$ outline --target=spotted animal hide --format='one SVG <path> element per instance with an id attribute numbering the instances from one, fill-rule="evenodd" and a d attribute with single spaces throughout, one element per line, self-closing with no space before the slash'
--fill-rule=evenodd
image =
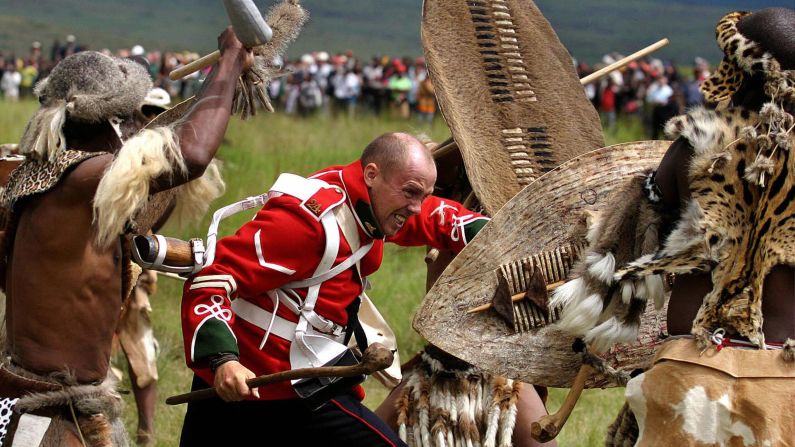
<path id="1" fill-rule="evenodd" d="M 791 130 L 792 117 L 773 104 L 767 104 L 757 113 L 738 108 L 714 110 L 698 109 L 670 121 L 665 128 L 670 138 L 685 138 L 695 150 L 688 171 L 691 196 L 673 230 L 660 247 L 649 249 L 656 242 L 649 236 L 644 242 L 637 239 L 638 231 L 649 231 L 657 222 L 652 212 L 644 222 L 644 204 L 654 199 L 653 187 L 644 198 L 638 192 L 641 187 L 638 179 L 631 179 L 613 209 L 602 211 L 602 216 L 589 232 L 589 249 L 571 281 L 558 288 L 552 302 L 564 305 L 561 328 L 584 337 L 596 351 L 603 350 L 615 343 L 635 340 L 637 329 L 636 309 L 650 297 L 663 300 L 661 274 L 711 272 L 714 289 L 705 297 L 691 331 L 705 347 L 711 333 L 718 328 L 747 338 L 761 347 L 765 345 L 761 307 L 763 281 L 772 267 L 778 264 L 795 266 L 795 166 L 791 150 L 795 145 Z M 626 254 L 641 255 L 634 259 Z"/>
<path id="2" fill-rule="evenodd" d="M 757 114 L 744 109 L 729 109 L 714 111 L 699 109 L 670 121 L 666 127 L 669 136 L 686 138 L 695 149 L 689 170 L 691 199 L 672 233 L 658 252 L 641 258 L 616 272 L 614 279 L 618 281 L 663 272 L 684 273 L 711 271 L 713 288 L 704 299 L 691 331 L 705 345 L 710 333 L 719 327 L 746 337 L 761 348 L 765 344 L 761 306 L 764 279 L 776 264 L 795 266 L 795 160 L 792 149 L 795 145 L 793 134 L 780 127 L 782 111 L 769 104 Z"/>

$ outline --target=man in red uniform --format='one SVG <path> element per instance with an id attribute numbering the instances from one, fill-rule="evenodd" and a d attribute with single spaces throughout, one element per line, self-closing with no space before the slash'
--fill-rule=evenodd
<path id="1" fill-rule="evenodd" d="M 268 200 L 256 216 L 233 235 L 219 241 L 214 256 L 197 275 L 186 282 L 182 307 L 183 333 L 188 365 L 195 371 L 194 390 L 214 384 L 221 398 L 229 403 L 216 400 L 189 404 L 182 433 L 182 445 L 194 445 L 216 439 L 227 443 L 236 436 L 246 440 L 245 432 L 267 425 L 301 446 L 317 440 L 327 445 L 406 445 L 380 420 L 360 403 L 364 391 L 358 386 L 344 390 L 314 411 L 304 404 L 288 381 L 251 390 L 245 383 L 248 378 L 296 368 L 302 357 L 296 345 L 315 346 L 308 340 L 322 338 L 347 343 L 355 319 L 348 320 L 354 313 L 368 276 L 380 268 L 385 240 L 406 246 L 429 245 L 458 253 L 489 219 L 463 208 L 460 204 L 431 196 L 436 178 L 435 164 L 425 145 L 410 135 L 397 133 L 381 135 L 366 147 L 360 159 L 346 166 L 328 168 L 306 179 L 284 173 L 270 191 Z M 333 269 L 344 262 L 348 268 Z"/>

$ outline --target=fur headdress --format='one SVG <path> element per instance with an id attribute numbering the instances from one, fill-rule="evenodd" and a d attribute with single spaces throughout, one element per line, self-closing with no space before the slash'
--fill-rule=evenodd
<path id="1" fill-rule="evenodd" d="M 149 74 L 144 67 L 133 60 L 118 58 L 91 51 L 86 51 L 69 56 L 58 64 L 47 78 L 38 83 L 34 91 L 38 97 L 41 107 L 27 125 L 20 144 L 20 152 L 35 158 L 52 160 L 59 151 L 65 150 L 66 146 L 63 127 L 67 119 L 91 123 L 99 123 L 113 118 L 130 116 L 139 109 L 152 86 Z"/>
<path id="2" fill-rule="evenodd" d="M 718 23 L 716 30 L 716 37 L 719 46 L 724 53 L 724 57 L 717 69 L 700 87 L 707 101 L 717 103 L 731 98 L 740 88 L 746 78 L 758 74 L 764 75 L 766 94 L 773 98 L 780 98 L 791 102 L 795 100 L 795 75 L 792 69 L 793 46 L 795 48 L 795 11 L 787 8 L 770 8 L 754 13 L 738 11 L 727 14 Z"/>
<path id="3" fill-rule="evenodd" d="M 760 122 L 755 126 L 742 129 L 740 139 L 756 145 L 758 151 L 755 159 L 744 172 L 748 181 L 764 188 L 766 181 L 773 175 L 776 154 L 789 148 L 788 141 L 795 121 L 791 114 L 795 99 L 795 10 L 784 8 L 769 8 L 754 13 L 734 12 L 725 15 L 719 22 L 716 29 L 717 42 L 726 55 L 715 73 L 700 86 L 708 101 L 719 102 L 730 99 L 744 88 L 744 84 L 749 85 L 749 89 L 760 88 L 768 100 L 759 110 Z M 683 125 L 673 120 L 668 124 L 667 133 L 676 133 Z M 761 78 L 761 86 L 750 81 L 751 76 Z"/>

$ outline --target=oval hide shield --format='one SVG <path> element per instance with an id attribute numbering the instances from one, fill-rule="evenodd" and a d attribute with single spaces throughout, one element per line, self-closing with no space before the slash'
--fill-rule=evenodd
<path id="1" fill-rule="evenodd" d="M 574 338 L 555 329 L 555 325 L 543 323 L 545 316 L 523 302 L 514 305 L 516 322 L 513 328 L 493 309 L 476 313 L 466 313 L 470 309 L 491 302 L 501 274 L 512 285 L 512 293 L 526 289 L 530 281 L 522 266 L 531 266 L 541 269 L 548 284 L 564 280 L 579 250 L 585 246 L 585 238 L 572 236 L 572 229 L 581 226 L 586 211 L 597 211 L 611 204 L 611 192 L 621 187 L 629 177 L 649 168 L 656 167 L 669 145 L 670 141 L 647 141 L 621 144 L 595 150 L 567 162 L 533 182 L 507 203 L 451 263 L 428 293 L 413 321 L 414 328 L 432 344 L 490 373 L 544 386 L 569 387 L 581 363 L 579 356 L 572 349 Z M 654 311 L 651 304 L 642 318 L 640 342 L 630 345 L 618 345 L 602 356 L 614 367 L 627 372 L 648 364 L 665 326 L 665 311 Z M 603 387 L 612 385 L 604 376 L 595 376 L 587 383 L 589 387 Z M 558 312 L 552 310 L 549 321 L 553 321 Z"/>
<path id="2" fill-rule="evenodd" d="M 575 156 L 603 147 L 604 143 L 599 116 L 586 96 L 577 76 L 570 56 L 547 21 L 531 0 L 424 0 L 421 33 L 426 61 L 442 113 L 463 156 L 468 177 L 476 195 L 488 215 L 493 215 L 520 190 L 537 178 Z"/>

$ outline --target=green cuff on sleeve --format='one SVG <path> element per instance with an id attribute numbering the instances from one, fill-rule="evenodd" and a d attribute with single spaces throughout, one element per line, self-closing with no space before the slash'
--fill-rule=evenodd
<path id="1" fill-rule="evenodd" d="M 226 323 L 216 318 L 210 318 L 199 328 L 196 334 L 193 350 L 193 362 L 199 362 L 219 353 L 231 353 L 239 356 L 239 350 L 236 339 Z"/>
<path id="2" fill-rule="evenodd" d="M 464 230 L 465 242 L 468 244 L 489 221 L 490 220 L 486 218 L 478 219 L 464 225 Z"/>

